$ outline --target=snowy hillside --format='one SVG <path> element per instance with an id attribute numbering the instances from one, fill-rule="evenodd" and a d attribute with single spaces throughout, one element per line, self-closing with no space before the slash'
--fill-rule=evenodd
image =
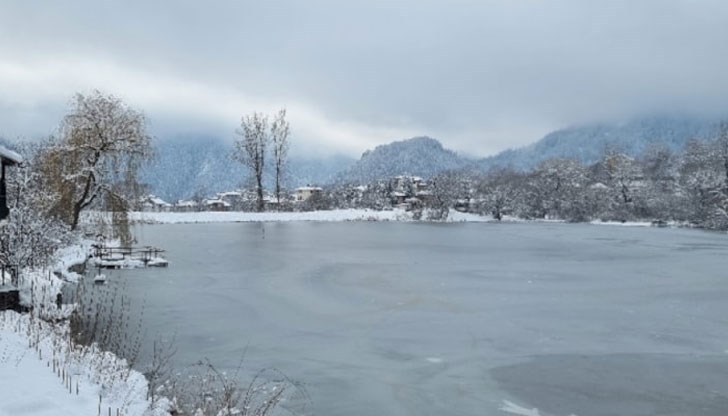
<path id="1" fill-rule="evenodd" d="M 160 140 L 155 143 L 155 158 L 146 167 L 142 173 L 142 182 L 149 184 L 152 192 L 167 200 L 174 201 L 178 199 L 191 197 L 196 194 L 204 196 L 220 191 L 234 189 L 242 183 L 247 174 L 241 165 L 230 158 L 231 147 L 221 140 L 213 138 L 183 138 L 171 140 Z"/>
<path id="2" fill-rule="evenodd" d="M 679 151 L 690 138 L 709 138 L 715 135 L 719 120 L 715 119 L 664 116 L 637 118 L 626 123 L 618 124 L 601 123 L 567 128 L 550 133 L 538 141 L 528 146 L 516 149 L 507 150 L 496 155 L 479 161 L 479 166 L 485 170 L 495 167 L 513 167 L 519 169 L 529 169 L 535 167 L 540 162 L 549 158 L 562 157 L 573 158 L 588 164 L 598 161 L 605 149 L 610 147 L 632 155 L 639 155 L 652 144 L 664 144 L 674 151 Z"/>
<path id="3" fill-rule="evenodd" d="M 357 163 L 337 177 L 337 181 L 344 183 L 369 183 L 376 180 L 401 175 L 407 175 L 429 177 L 444 171 L 466 169 L 474 165 L 473 161 L 461 156 L 450 150 L 444 148 L 440 142 L 428 137 L 418 137 L 407 140 L 396 141 L 386 145 L 381 145 L 372 150 L 366 151 Z"/>

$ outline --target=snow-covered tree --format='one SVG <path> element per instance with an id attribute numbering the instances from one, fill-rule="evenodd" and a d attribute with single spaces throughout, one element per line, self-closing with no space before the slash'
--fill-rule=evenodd
<path id="1" fill-rule="evenodd" d="M 21 151 L 25 157 L 25 161 L 14 169 L 6 171 L 7 200 L 10 211 L 7 223 L 0 227 L 0 261 L 4 264 L 21 268 L 45 266 L 56 250 L 69 242 L 72 237 L 68 225 L 61 221 L 48 215 L 57 200 L 58 196 L 53 190 L 42 188 L 41 179 L 37 166 L 36 147 L 27 145 Z"/>
<path id="2" fill-rule="evenodd" d="M 579 162 L 569 159 L 551 159 L 543 162 L 532 172 L 528 176 L 524 185 L 524 201 L 531 216 L 539 218 L 552 217 L 567 219 L 582 220 L 585 213 L 583 209 L 585 192 L 587 181 L 587 171 Z"/>
<path id="3" fill-rule="evenodd" d="M 282 182 L 285 171 L 289 146 L 288 140 L 290 132 L 289 124 L 286 119 L 286 109 L 281 109 L 275 117 L 271 126 L 271 140 L 275 179 L 275 187 L 274 191 L 278 207 L 281 203 Z"/>
<path id="4" fill-rule="evenodd" d="M 490 214 L 496 219 L 500 221 L 504 216 L 515 212 L 519 204 L 519 200 L 522 195 L 522 175 L 514 171 L 507 169 L 498 169 L 490 172 L 479 182 L 477 188 L 478 198 L 480 201 L 480 211 Z"/>
<path id="5" fill-rule="evenodd" d="M 728 124 L 722 124 L 718 138 L 712 142 L 693 140 L 687 144 L 680 166 L 680 182 L 687 196 L 688 210 L 691 214 L 689 220 L 701 226 L 718 229 L 728 229 Z"/>
<path id="6" fill-rule="evenodd" d="M 449 214 L 449 210 L 453 207 L 459 199 L 469 199 L 470 195 L 470 182 L 464 173 L 456 171 L 447 171 L 439 174 L 429 181 L 429 199 L 425 205 L 428 209 L 427 214 L 427 219 L 434 220 L 446 220 Z"/>
<path id="7" fill-rule="evenodd" d="M 392 206 L 390 197 L 392 192 L 391 184 L 387 181 L 378 181 L 368 185 L 363 191 L 361 197 L 360 205 L 362 208 L 377 209 L 381 209 L 388 208 Z"/>
<path id="8" fill-rule="evenodd" d="M 43 150 L 39 166 L 42 187 L 58 196 L 52 213 L 70 225 L 71 229 L 77 229 L 81 212 L 96 203 L 103 203 L 108 199 L 113 199 L 122 210 L 127 210 L 140 195 L 140 189 L 137 174 L 142 163 L 151 157 L 151 138 L 147 135 L 145 118 L 143 114 L 131 108 L 115 96 L 96 91 L 88 95 L 77 94 L 73 100 L 70 113 L 64 117 L 60 130 L 60 136 L 51 140 L 49 146 Z"/>
<path id="9" fill-rule="evenodd" d="M 648 147 L 638 161 L 642 167 L 645 182 L 643 192 L 647 213 L 650 217 L 663 220 L 668 219 L 676 219 L 680 217 L 685 217 L 684 210 L 685 205 L 684 198 L 678 183 L 678 157 L 665 145 L 653 145 Z"/>
<path id="10" fill-rule="evenodd" d="M 270 140 L 268 128 L 268 116 L 257 112 L 252 114 L 241 117 L 241 127 L 235 132 L 239 136 L 235 141 L 232 157 L 250 169 L 255 182 L 256 194 L 256 208 L 259 212 L 264 210 L 264 200 L 263 177 L 264 172 L 266 148 Z"/>
<path id="11" fill-rule="evenodd" d="M 644 205 L 639 192 L 644 184 L 642 169 L 639 163 L 633 158 L 623 153 L 612 150 L 607 150 L 602 159 L 595 167 L 592 179 L 606 186 L 605 191 L 609 193 L 608 204 L 600 214 L 603 219 L 625 220 L 644 215 Z"/>

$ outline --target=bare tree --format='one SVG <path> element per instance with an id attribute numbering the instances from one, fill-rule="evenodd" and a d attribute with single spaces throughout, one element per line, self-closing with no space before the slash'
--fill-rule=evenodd
<path id="1" fill-rule="evenodd" d="M 275 171 L 275 196 L 278 207 L 280 207 L 281 201 L 280 197 L 282 181 L 286 163 L 289 146 L 288 139 L 290 131 L 289 124 L 285 119 L 286 113 L 286 109 L 281 109 L 275 117 L 271 127 L 271 139 L 273 150 L 273 160 Z"/>
<path id="2" fill-rule="evenodd" d="M 250 115 L 243 116 L 241 119 L 241 127 L 235 131 L 239 138 L 235 141 L 232 157 L 249 168 L 254 176 L 257 198 L 256 207 L 259 212 L 264 211 L 263 188 L 263 175 L 264 169 L 266 148 L 269 141 L 268 123 L 268 119 L 266 115 L 257 112 Z"/>
<path id="3" fill-rule="evenodd" d="M 172 360 L 177 351 L 176 345 L 176 334 L 169 339 L 157 338 L 153 341 L 153 348 L 151 362 L 147 364 L 144 374 L 148 382 L 147 398 L 154 405 L 159 398 L 159 393 L 171 379 L 173 367 Z"/>
<path id="4" fill-rule="evenodd" d="M 81 212 L 101 200 L 113 197 L 117 203 L 121 200 L 124 210 L 128 208 L 139 195 L 137 174 L 142 162 L 151 156 L 151 138 L 147 135 L 144 115 L 128 106 L 115 96 L 96 91 L 87 96 L 78 93 L 73 100 L 71 111 L 63 120 L 60 135 L 46 151 L 43 157 L 41 169 L 44 188 L 56 192 L 59 198 L 53 209 L 54 215 L 68 223 L 73 230 L 78 227 Z"/>

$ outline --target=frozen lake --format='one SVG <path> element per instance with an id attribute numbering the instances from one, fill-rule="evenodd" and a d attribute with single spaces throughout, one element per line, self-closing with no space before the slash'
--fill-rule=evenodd
<path id="1" fill-rule="evenodd" d="M 125 279 L 131 297 L 145 300 L 145 325 L 148 334 L 177 332 L 177 365 L 183 366 L 206 357 L 222 368 L 235 368 L 244 351 L 247 368 L 275 367 L 307 386 L 315 415 L 478 415 L 531 414 L 517 408 L 538 408 L 541 416 L 727 415 L 728 404 L 728 236 L 689 230 L 546 224 L 296 223 L 154 225 L 140 229 L 140 242 L 167 249 L 170 268 L 115 272 L 110 279 Z"/>

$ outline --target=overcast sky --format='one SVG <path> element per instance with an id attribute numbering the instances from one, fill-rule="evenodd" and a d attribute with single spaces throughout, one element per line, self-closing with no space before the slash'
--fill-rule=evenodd
<path id="1" fill-rule="evenodd" d="M 489 0 L 467 1 L 390 0 L 124 1 L 59 1 L 1 0 L 0 5 L 0 135 L 7 138 L 44 136 L 54 132 L 74 93 L 97 89 L 117 95 L 149 117 L 151 133 L 158 137 L 205 134 L 232 139 L 241 114 L 287 107 L 297 151 L 315 154 L 345 153 L 354 156 L 380 143 L 426 134 L 461 152 L 480 156 L 533 142 L 551 130 L 569 125 L 667 111 L 715 115 L 728 110 L 728 2 L 721 0 Z"/>

